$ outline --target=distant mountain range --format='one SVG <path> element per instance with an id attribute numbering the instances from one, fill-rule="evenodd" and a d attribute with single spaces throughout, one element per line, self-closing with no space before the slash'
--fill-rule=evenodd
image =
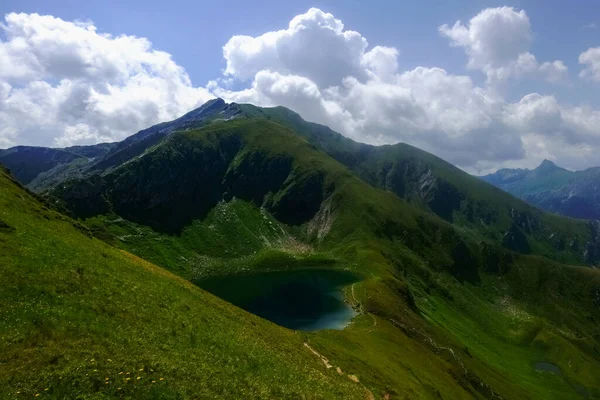
<path id="1" fill-rule="evenodd" d="M 570 217 L 588 219 L 600 219 L 600 167 L 591 168 L 581 171 L 570 171 L 560 167 L 548 160 L 544 160 L 538 167 L 532 170 L 526 169 L 500 169 L 496 173 L 484 176 L 482 179 L 535 206 L 547 211 Z"/>

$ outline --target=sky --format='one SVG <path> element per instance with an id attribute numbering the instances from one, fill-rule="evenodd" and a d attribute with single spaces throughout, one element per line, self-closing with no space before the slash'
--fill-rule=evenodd
<path id="1" fill-rule="evenodd" d="M 173 0 L 167 2 L 137 1 L 105 1 L 101 2 L 2 0 L 0 10 L 0 149 L 22 144 L 59 147 L 120 140 L 150 125 L 173 119 L 215 97 L 264 106 L 284 105 L 308 120 L 324 124 L 357 141 L 375 144 L 405 142 L 436 154 L 467 171 L 481 175 L 505 167 L 534 167 L 547 158 L 568 169 L 581 169 L 600 165 L 600 63 L 600 3 L 589 0 L 570 2 L 551 0 L 501 2 L 481 1 L 296 1 L 212 2 Z"/>

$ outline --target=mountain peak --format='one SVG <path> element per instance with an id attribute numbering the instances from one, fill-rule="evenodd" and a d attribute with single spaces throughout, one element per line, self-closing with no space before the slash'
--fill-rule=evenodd
<path id="1" fill-rule="evenodd" d="M 546 159 L 544 159 L 540 165 L 532 171 L 539 173 L 548 173 L 553 172 L 559 170 L 563 169 L 562 168 L 557 166 L 553 161 Z"/>
<path id="2" fill-rule="evenodd" d="M 558 167 L 553 161 L 546 159 L 544 159 L 540 165 L 536 168 L 558 168 Z"/>

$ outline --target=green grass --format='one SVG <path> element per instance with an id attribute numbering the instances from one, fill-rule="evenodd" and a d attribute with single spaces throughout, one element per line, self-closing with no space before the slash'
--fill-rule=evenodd
<path id="1" fill-rule="evenodd" d="M 599 309 L 594 297 L 600 287 L 598 270 L 558 264 L 540 256 L 524 256 L 502 249 L 496 236 L 510 223 L 510 206 L 543 222 L 544 228 L 531 234 L 546 234 L 548 229 L 560 229 L 564 236 L 586 240 L 585 224 L 536 212 L 516 199 L 504 203 L 498 190 L 474 179 L 458 182 L 466 192 L 477 192 L 483 206 L 502 211 L 485 231 L 462 222 L 460 213 L 453 212 L 453 221 L 444 220 L 393 193 L 373 187 L 353 174 L 349 169 L 285 127 L 265 120 L 241 120 L 211 125 L 199 130 L 178 133 L 95 182 L 69 182 L 53 193 L 70 209 L 99 198 L 106 203 L 84 221 L 98 236 L 190 279 L 195 271 L 204 277 L 323 266 L 351 271 L 364 279 L 345 288 L 346 299 L 361 313 L 346 330 L 297 335 L 342 369 L 344 375 L 355 375 L 376 397 L 440 398 L 491 398 L 498 393 L 504 398 L 571 398 L 577 395 L 574 385 L 584 385 L 592 396 L 598 396 L 600 378 Z M 533 252 L 557 259 L 574 260 L 578 258 L 570 251 L 561 252 L 545 239 L 531 242 Z M 564 372 L 564 378 L 534 371 L 533 364 L 543 361 L 555 362 Z M 442 165 L 439 177 L 452 181 L 455 171 Z"/>
<path id="2" fill-rule="evenodd" d="M 470 175 L 436 156 L 404 143 L 382 146 L 373 146 L 359 143 L 347 138 L 325 126 L 305 121 L 296 113 L 283 107 L 261 108 L 249 104 L 239 105 L 249 118 L 266 118 L 290 128 L 317 148 L 341 163 L 370 185 L 389 191 L 415 205 L 429 210 L 451 223 L 465 234 L 476 240 L 485 240 L 491 243 L 500 243 L 505 233 L 514 225 L 523 231 L 532 253 L 545 256 L 561 262 L 598 264 L 599 260 L 585 258 L 587 241 L 595 241 L 586 222 L 543 212 L 476 177 Z M 430 189 L 420 180 L 428 176 L 431 184 Z"/>
<path id="3" fill-rule="evenodd" d="M 203 291 L 186 281 L 131 254 L 118 250 L 91 236 L 86 228 L 47 208 L 15 183 L 4 172 L 0 172 L 0 278 L 3 288 L 0 292 L 0 398 L 64 398 L 134 398 L 153 399 L 222 398 L 365 398 L 365 388 L 330 370 L 326 370 L 320 360 L 304 347 L 302 336 L 248 314 Z"/>

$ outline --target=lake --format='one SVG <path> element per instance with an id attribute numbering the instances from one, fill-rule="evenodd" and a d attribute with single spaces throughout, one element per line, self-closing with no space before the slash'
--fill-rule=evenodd
<path id="1" fill-rule="evenodd" d="M 254 314 L 280 325 L 294 330 L 311 331 L 326 329 L 343 329 L 357 313 L 343 300 L 342 288 L 357 281 L 357 276 L 346 271 L 326 269 L 303 269 L 299 270 L 266 272 L 249 275 L 239 275 L 223 277 L 215 277 L 195 282 L 200 287 L 229 302 Z"/>

